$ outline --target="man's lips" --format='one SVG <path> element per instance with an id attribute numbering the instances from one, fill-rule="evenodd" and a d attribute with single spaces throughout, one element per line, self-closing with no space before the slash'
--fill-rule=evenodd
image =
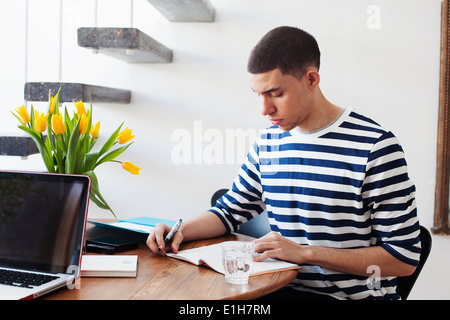
<path id="1" fill-rule="evenodd" d="M 273 126 L 274 125 L 279 125 L 281 123 L 282 119 L 269 119 Z"/>

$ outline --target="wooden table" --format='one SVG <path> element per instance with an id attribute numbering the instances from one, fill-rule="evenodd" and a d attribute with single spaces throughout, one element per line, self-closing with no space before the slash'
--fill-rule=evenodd
<path id="1" fill-rule="evenodd" d="M 44 296 L 43 299 L 56 300 L 105 300 L 109 299 L 120 300 L 197 300 L 254 299 L 282 288 L 295 278 L 298 270 L 290 270 L 251 277 L 247 285 L 233 285 L 226 282 L 223 275 L 204 267 L 200 267 L 177 259 L 155 255 L 145 244 L 145 238 L 140 237 L 138 248 L 121 254 L 138 255 L 138 268 L 137 277 L 131 278 L 90 278 L 82 277 L 79 281 L 80 289 L 70 289 L 64 288 Z M 221 242 L 229 240 L 251 240 L 252 238 L 238 234 L 233 234 L 223 237 L 212 239 L 183 243 L 179 249 L 187 249 Z M 86 233 L 88 238 L 102 235 L 106 232 L 111 235 L 111 230 L 104 228 L 90 226 Z M 125 231 L 128 236 L 136 233 Z"/>

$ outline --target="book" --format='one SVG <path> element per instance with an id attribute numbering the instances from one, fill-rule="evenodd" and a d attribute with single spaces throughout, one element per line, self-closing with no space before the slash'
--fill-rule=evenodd
<path id="1" fill-rule="evenodd" d="M 167 256 L 188 262 L 197 265 L 204 265 L 220 273 L 225 274 L 225 270 L 222 261 L 222 254 L 221 243 L 185 250 L 181 250 L 176 254 L 171 252 L 167 253 Z M 260 275 L 273 272 L 294 269 L 301 269 L 297 264 L 270 258 L 264 260 L 259 262 L 253 262 L 250 271 L 250 276 Z"/>
<path id="2" fill-rule="evenodd" d="M 156 224 L 160 222 L 165 224 L 171 227 L 175 225 L 176 221 L 170 220 L 151 217 L 143 216 L 144 217 L 139 217 L 127 219 L 107 223 L 90 220 L 88 222 L 100 227 L 114 228 L 148 234 L 155 228 Z"/>
<path id="3" fill-rule="evenodd" d="M 81 265 L 81 277 L 136 277 L 137 273 L 137 267 L 138 255 L 83 255 Z"/>

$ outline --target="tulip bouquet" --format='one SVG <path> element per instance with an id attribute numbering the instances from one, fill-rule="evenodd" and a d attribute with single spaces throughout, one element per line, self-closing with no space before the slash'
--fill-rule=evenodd
<path id="1" fill-rule="evenodd" d="M 123 123 L 116 130 L 103 144 L 100 148 L 93 149 L 99 136 L 100 122 L 93 124 L 92 119 L 92 101 L 87 112 L 82 101 L 74 102 L 77 111 L 71 118 L 66 106 L 63 115 L 59 111 L 59 98 L 60 90 L 53 98 L 49 92 L 49 106 L 47 114 L 37 112 L 32 105 L 30 114 L 24 105 L 18 108 L 12 113 L 21 123 L 17 126 L 31 136 L 38 148 L 48 172 L 55 173 L 80 174 L 87 175 L 91 178 L 91 194 L 90 198 L 98 207 L 110 211 L 115 216 L 113 211 L 100 193 L 98 180 L 93 169 L 106 162 L 114 162 L 121 163 L 123 168 L 133 174 L 139 174 L 140 168 L 128 161 L 121 162 L 115 159 L 120 155 L 132 144 L 131 140 L 136 136 L 132 135 L 132 130 L 127 128 L 121 131 Z M 117 144 L 122 145 L 117 148 Z"/>

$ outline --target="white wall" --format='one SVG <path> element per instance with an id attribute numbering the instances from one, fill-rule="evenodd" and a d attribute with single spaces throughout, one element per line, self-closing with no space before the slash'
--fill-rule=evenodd
<path id="1" fill-rule="evenodd" d="M 9 111 L 23 104 L 23 89 L 25 81 L 53 81 L 78 82 L 132 90 L 131 104 L 94 103 L 94 119 L 102 122 L 100 138 L 105 140 L 122 121 L 136 133 L 135 142 L 120 159 L 133 162 L 142 167 L 140 176 L 131 175 L 116 164 L 104 164 L 97 170 L 102 192 L 120 219 L 144 215 L 188 219 L 208 208 L 211 194 L 217 189 L 229 187 L 240 165 L 241 160 L 226 161 L 227 152 L 238 152 L 238 145 L 225 135 L 245 128 L 249 134 L 270 125 L 260 114 L 260 102 L 250 88 L 246 68 L 248 53 L 261 36 L 274 27 L 281 25 L 298 26 L 312 33 L 317 39 L 322 52 L 321 89 L 329 100 L 343 107 L 350 106 L 388 127 L 396 134 L 405 150 L 411 177 L 416 184 L 420 221 L 429 229 L 433 224 L 437 122 L 439 86 L 440 12 L 441 0 L 271 0 L 211 0 L 216 10 L 216 21 L 212 23 L 173 23 L 168 21 L 145 0 L 98 0 L 97 16 L 94 0 L 63 0 L 51 0 L 29 1 L 27 20 L 25 0 L 5 0 L 0 2 L 0 26 L 4 29 L 0 57 L 0 134 L 20 133 L 15 120 Z M 95 26 L 102 27 L 135 27 L 174 50 L 174 59 L 172 64 L 130 64 L 77 46 L 77 27 Z M 175 164 L 172 153 L 180 144 L 180 140 L 174 140 L 179 133 L 187 133 L 193 140 L 192 164 Z M 25 160 L 15 157 L 0 157 L 0 169 L 44 169 L 38 154 Z M 434 291 L 437 299 L 450 296 L 432 289 L 436 281 L 430 272 L 420 278 L 419 284 L 424 291 Z M 436 262 L 435 269 L 449 263 L 448 253 L 434 251 L 430 260 Z M 220 141 L 233 145 L 214 158 L 209 157 L 211 149 L 220 145 Z M 110 217 L 109 213 L 98 209 L 92 203 L 89 217 Z M 450 245 L 448 237 L 438 236 L 437 241 L 443 250 Z M 208 164 L 215 159 L 226 164 Z M 62 12 L 62 29 L 58 24 Z M 25 37 L 28 22 L 28 42 Z M 416 297 L 430 298 L 419 293 Z"/>

